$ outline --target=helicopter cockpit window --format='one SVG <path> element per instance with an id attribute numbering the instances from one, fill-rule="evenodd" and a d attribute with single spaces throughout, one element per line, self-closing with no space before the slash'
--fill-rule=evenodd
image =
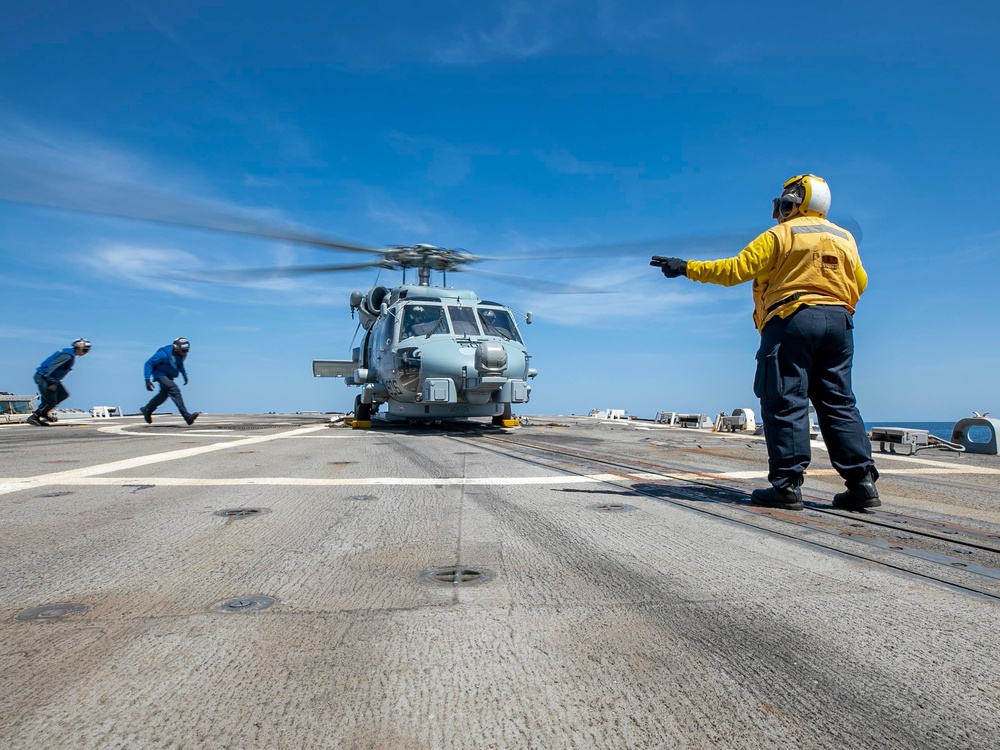
<path id="1" fill-rule="evenodd" d="M 471 335 L 476 336 L 481 335 L 476 321 L 476 317 L 474 309 L 470 307 L 449 306 L 448 309 L 455 335 Z"/>
<path id="2" fill-rule="evenodd" d="M 484 334 L 489 335 L 499 336 L 505 339 L 522 342 L 511 316 L 507 310 L 479 307 L 478 312 Z"/>
<path id="3" fill-rule="evenodd" d="M 450 332 L 443 306 L 437 305 L 421 304 L 406 305 L 403 313 L 400 339 L 435 334 L 445 334 Z"/>

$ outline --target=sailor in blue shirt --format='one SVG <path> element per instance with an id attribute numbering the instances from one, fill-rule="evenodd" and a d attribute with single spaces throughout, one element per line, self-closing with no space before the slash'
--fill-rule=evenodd
<path id="1" fill-rule="evenodd" d="M 39 389 L 40 405 L 25 422 L 35 426 L 47 426 L 58 419 L 49 412 L 70 395 L 61 382 L 74 366 L 76 357 L 85 355 L 91 348 L 91 341 L 81 338 L 74 341 L 71 347 L 63 349 L 54 353 L 42 362 L 36 370 L 34 379 Z"/>
<path id="2" fill-rule="evenodd" d="M 186 409 L 179 386 L 174 382 L 179 374 L 183 377 L 184 385 L 188 385 L 188 378 L 185 368 L 185 360 L 190 348 L 190 342 L 184 338 L 177 338 L 173 343 L 157 350 L 146 362 L 144 368 L 145 385 L 148 391 L 154 391 L 153 379 L 159 384 L 160 390 L 145 406 L 140 407 L 140 411 L 147 423 L 152 424 L 152 413 L 169 398 L 173 400 L 185 422 L 190 426 L 201 412 L 191 413 Z"/>

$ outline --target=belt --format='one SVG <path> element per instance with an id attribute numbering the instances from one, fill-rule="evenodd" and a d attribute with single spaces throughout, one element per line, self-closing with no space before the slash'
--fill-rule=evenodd
<path id="1" fill-rule="evenodd" d="M 765 313 L 769 314 L 779 308 L 800 298 L 804 294 L 800 292 L 796 292 L 778 301 L 767 308 Z"/>

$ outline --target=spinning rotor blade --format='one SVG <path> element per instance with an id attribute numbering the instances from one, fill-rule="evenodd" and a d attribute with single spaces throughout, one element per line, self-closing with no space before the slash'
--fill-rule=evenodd
<path id="1" fill-rule="evenodd" d="M 379 261 L 361 263 L 331 265 L 295 266 L 283 268 L 233 269 L 221 269 L 202 274 L 186 274 L 176 275 L 172 277 L 181 280 L 200 281 L 208 283 L 236 283 L 277 278 L 283 278 L 328 273 L 342 272 L 372 268 L 381 268 L 383 264 Z"/>
<path id="2" fill-rule="evenodd" d="M 832 222 L 847 230 L 852 234 L 855 240 L 856 244 L 860 245 L 862 240 L 862 229 L 859 223 L 851 215 L 845 215 L 836 219 Z"/>
<path id="3" fill-rule="evenodd" d="M 729 257 L 735 255 L 766 229 L 766 225 L 751 229 L 681 237 L 655 238 L 617 243 L 603 243 L 546 249 L 528 254 L 477 256 L 476 260 L 489 261 L 577 259 L 611 257 L 623 255 L 676 255 L 687 258 L 711 254 L 717 257 Z M 852 216 L 844 215 L 832 221 L 849 231 L 860 245 L 862 234 L 861 226 Z"/>
<path id="4" fill-rule="evenodd" d="M 711 251 L 723 255 L 735 255 L 763 230 L 759 229 L 673 238 L 655 238 L 617 243 L 604 243 L 544 249 L 529 254 L 485 256 L 478 256 L 478 260 L 491 261 L 579 259 L 613 257 L 624 255 L 684 254 L 689 255 Z"/>
<path id="5" fill-rule="evenodd" d="M 0 201 L 198 229 L 286 241 L 340 251 L 381 254 L 380 248 L 325 236 L 297 229 L 221 202 L 194 199 L 128 182 L 103 180 L 92 176 L 60 171 L 0 154 Z"/>
<path id="6" fill-rule="evenodd" d="M 619 293 L 615 290 L 601 289 L 552 281 L 471 269 L 462 269 L 462 272 L 472 274 L 529 290 L 552 294 L 610 294 Z"/>

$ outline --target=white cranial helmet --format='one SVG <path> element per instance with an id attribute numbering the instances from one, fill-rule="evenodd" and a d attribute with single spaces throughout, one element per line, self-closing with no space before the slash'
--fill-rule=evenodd
<path id="1" fill-rule="evenodd" d="M 826 219 L 831 203 L 831 193 L 828 185 L 823 178 L 810 174 L 793 176 L 783 184 L 782 195 L 772 200 L 773 208 L 772 217 L 780 222 L 796 216 L 813 216 Z"/>

